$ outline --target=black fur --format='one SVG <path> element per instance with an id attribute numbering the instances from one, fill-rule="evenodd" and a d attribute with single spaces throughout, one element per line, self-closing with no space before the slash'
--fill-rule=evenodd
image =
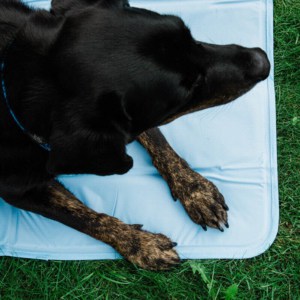
<path id="1" fill-rule="evenodd" d="M 16 0 L 1 0 L 0 5 L 0 54 L 6 52 L 4 77 L 10 102 L 15 113 L 27 129 L 49 141 L 52 150 L 48 153 L 27 137 L 14 122 L 1 95 L 0 104 L 0 196 L 15 206 L 39 212 L 32 203 L 46 199 L 44 186 L 58 174 L 75 173 L 92 173 L 100 175 L 123 174 L 132 167 L 132 158 L 127 155 L 125 146 L 143 132 L 189 112 L 226 103 L 238 97 L 268 75 L 270 66 L 265 53 L 257 48 L 250 49 L 235 45 L 217 46 L 196 41 L 181 19 L 175 16 L 163 15 L 142 9 L 130 8 L 127 1 L 115 0 L 53 0 L 51 12 L 33 9 Z"/>

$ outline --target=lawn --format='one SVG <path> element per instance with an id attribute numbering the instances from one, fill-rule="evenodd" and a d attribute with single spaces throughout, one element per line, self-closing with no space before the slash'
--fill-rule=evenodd
<path id="1" fill-rule="evenodd" d="M 180 267 L 168 272 L 151 272 L 139 269 L 124 261 L 93 261 L 85 262 L 41 261 L 0 257 L 0 299 L 117 299 L 234 299 L 300 299 L 300 114 L 300 0 L 275 0 L 274 24 L 275 28 L 275 76 L 277 111 L 278 152 L 280 203 L 280 223 L 279 232 L 275 242 L 268 251 L 256 258 L 245 260 L 217 260 L 185 261 Z"/>

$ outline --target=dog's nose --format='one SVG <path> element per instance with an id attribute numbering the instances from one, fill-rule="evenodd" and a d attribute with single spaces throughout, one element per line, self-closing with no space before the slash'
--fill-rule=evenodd
<path id="1" fill-rule="evenodd" d="M 270 70 L 270 63 L 266 54 L 262 49 L 258 48 L 253 48 L 248 50 L 247 57 L 247 66 L 245 71 L 248 78 L 256 81 L 260 81 L 265 79 L 268 77 Z"/>

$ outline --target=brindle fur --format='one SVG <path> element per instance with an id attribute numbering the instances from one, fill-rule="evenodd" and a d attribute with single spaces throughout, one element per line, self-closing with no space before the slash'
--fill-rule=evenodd
<path id="1" fill-rule="evenodd" d="M 110 245 L 120 253 L 124 258 L 140 267 L 151 270 L 165 270 L 178 264 L 180 260 L 177 253 L 173 248 L 177 245 L 163 234 L 155 234 L 141 229 L 143 225 L 137 224 L 128 225 L 116 218 L 102 213 L 99 213 L 87 207 L 81 202 L 59 182 L 52 180 L 43 189 L 42 194 L 44 198 L 48 196 L 47 201 L 40 202 L 35 206 L 28 207 L 25 201 L 14 202 L 15 206 L 43 215 L 45 217 L 55 220 L 73 228 L 94 238 Z"/>
<path id="2" fill-rule="evenodd" d="M 206 225 L 223 230 L 221 226 L 223 223 L 228 228 L 227 215 L 228 206 L 225 203 L 224 198 L 215 185 L 196 172 L 191 169 L 186 161 L 180 157 L 177 154 L 168 143 L 158 128 L 154 128 L 142 133 L 139 137 L 139 141 L 147 150 L 151 156 L 154 165 L 169 185 L 173 198 L 180 200 L 188 214 L 194 222 L 202 226 L 206 231 Z"/>

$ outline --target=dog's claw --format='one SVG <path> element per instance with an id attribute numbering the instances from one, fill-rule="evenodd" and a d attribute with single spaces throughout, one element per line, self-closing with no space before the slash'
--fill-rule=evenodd
<path id="1" fill-rule="evenodd" d="M 201 225 L 201 226 L 205 232 L 206 230 L 207 232 L 207 226 L 205 225 Z"/>
<path id="2" fill-rule="evenodd" d="M 222 232 L 224 232 L 224 229 L 219 225 L 218 224 L 218 229 Z"/>
<path id="3" fill-rule="evenodd" d="M 132 227 L 137 230 L 141 230 L 143 226 L 142 224 L 133 224 Z"/>
<path id="4" fill-rule="evenodd" d="M 176 247 L 177 245 L 177 243 L 176 242 L 172 242 L 172 247 Z"/>
<path id="5" fill-rule="evenodd" d="M 225 210 L 228 211 L 229 211 L 229 207 L 224 203 L 222 205 Z"/>
<path id="6" fill-rule="evenodd" d="M 228 228 L 229 228 L 229 225 L 227 221 L 225 224 L 224 222 L 225 227 Z"/>
<path id="7" fill-rule="evenodd" d="M 174 201 L 175 202 L 178 200 L 177 197 L 174 196 L 172 192 L 171 193 L 172 198 Z"/>

